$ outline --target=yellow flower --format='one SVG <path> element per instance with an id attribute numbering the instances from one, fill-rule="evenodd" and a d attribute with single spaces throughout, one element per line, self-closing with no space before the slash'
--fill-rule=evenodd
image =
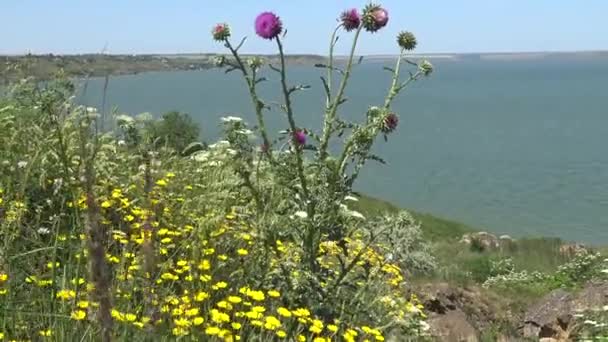
<path id="1" fill-rule="evenodd" d="M 0 273 L 0 283 L 3 283 L 7 281 L 8 279 L 8 274 L 2 273 Z"/>
<path id="2" fill-rule="evenodd" d="M 102 202 L 101 205 L 102 208 L 107 208 L 111 207 L 112 204 L 113 203 L 108 200 L 106 200 Z"/>
<path id="3" fill-rule="evenodd" d="M 292 316 L 292 315 L 291 311 L 286 308 L 282 307 L 280 307 L 277 309 L 277 313 L 281 316 L 288 318 Z"/>
<path id="4" fill-rule="evenodd" d="M 329 340 L 322 337 L 315 337 L 313 340 L 313 342 L 324 342 L 329 341 Z"/>
<path id="5" fill-rule="evenodd" d="M 81 310 L 76 310 L 71 313 L 70 317 L 75 320 L 84 320 L 86 317 L 86 312 Z"/>
<path id="6" fill-rule="evenodd" d="M 229 296 L 227 299 L 230 303 L 237 304 L 243 301 L 242 300 L 240 297 L 236 296 Z"/>
<path id="7" fill-rule="evenodd" d="M 161 186 L 167 186 L 167 184 L 168 184 L 166 180 L 162 179 L 158 180 L 156 183 L 156 185 Z"/>
<path id="8" fill-rule="evenodd" d="M 328 330 L 334 333 L 338 331 L 339 327 L 333 324 L 329 324 L 327 327 Z"/>
<path id="9" fill-rule="evenodd" d="M 281 296 L 280 292 L 279 292 L 275 290 L 270 290 L 267 292 L 270 297 L 277 298 Z"/>
<path id="10" fill-rule="evenodd" d="M 305 318 L 310 316 L 310 312 L 308 309 L 304 308 L 299 308 L 293 311 L 292 312 L 294 316 L 299 317 Z"/>
<path id="11" fill-rule="evenodd" d="M 201 270 L 206 271 L 211 269 L 211 264 L 208 259 L 203 259 L 200 263 L 198 267 Z"/>
<path id="12" fill-rule="evenodd" d="M 52 336 L 52 330 L 48 329 L 46 330 L 41 330 L 39 331 L 39 335 L 43 337 L 48 337 Z"/>
<path id="13" fill-rule="evenodd" d="M 238 255 L 244 256 L 248 255 L 248 250 L 244 249 L 240 248 L 242 249 L 238 249 L 237 252 Z"/>
<path id="14" fill-rule="evenodd" d="M 281 323 L 276 317 L 272 316 L 267 316 L 265 319 L 265 321 L 264 328 L 268 330 L 275 330 L 281 326 Z"/>
<path id="15" fill-rule="evenodd" d="M 218 335 L 220 332 L 220 328 L 214 326 L 210 326 L 206 328 L 205 331 L 206 334 L 211 336 Z"/>
<path id="16" fill-rule="evenodd" d="M 190 327 L 191 323 L 188 319 L 183 318 L 179 318 L 174 320 L 174 323 L 176 327 L 184 328 L 186 327 Z"/>
<path id="17" fill-rule="evenodd" d="M 214 322 L 219 324 L 224 323 L 230 322 L 230 317 L 228 314 L 221 312 L 220 311 L 216 309 L 212 309 L 211 312 L 211 320 Z"/>
<path id="18" fill-rule="evenodd" d="M 235 322 L 233 322 L 232 321 L 231 326 L 234 330 L 238 330 L 242 327 L 241 323 Z"/>
<path id="19" fill-rule="evenodd" d="M 316 319 L 312 321 L 312 325 L 309 329 L 309 331 L 316 334 L 320 334 L 323 330 L 324 325 L 322 321 Z"/>
<path id="20" fill-rule="evenodd" d="M 126 321 L 131 322 L 132 322 L 136 321 L 137 317 L 136 315 L 131 313 L 127 313 L 125 316 Z"/>
<path id="21" fill-rule="evenodd" d="M 222 281 L 220 281 L 213 285 L 212 288 L 213 290 L 217 290 L 226 288 L 229 285 L 226 282 Z"/>
<path id="22" fill-rule="evenodd" d="M 287 335 L 287 333 L 286 332 L 282 330 L 278 330 L 276 333 L 277 337 L 281 338 L 285 338 Z"/>
<path id="23" fill-rule="evenodd" d="M 303 335 L 298 335 L 297 340 L 298 338 L 298 342 L 306 342 L 307 340 L 307 338 Z"/>
<path id="24" fill-rule="evenodd" d="M 71 290 L 61 290 L 56 293 L 56 297 L 59 299 L 64 300 L 69 300 L 73 298 L 75 298 L 76 294 L 75 291 Z"/>
<path id="25" fill-rule="evenodd" d="M 3 332 L 0 332 L 0 339 L 3 339 L 4 337 L 5 336 Z"/>
<path id="26" fill-rule="evenodd" d="M 200 317 L 195 317 L 193 320 L 193 325 L 195 326 L 199 326 L 204 322 L 204 318 Z"/>

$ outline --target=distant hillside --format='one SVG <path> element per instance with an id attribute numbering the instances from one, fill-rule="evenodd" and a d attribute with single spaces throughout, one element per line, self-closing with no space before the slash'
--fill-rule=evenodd
<path id="1" fill-rule="evenodd" d="M 42 80 L 50 78 L 61 69 L 70 76 L 81 77 L 95 77 L 99 76 L 136 74 L 144 72 L 161 71 L 194 70 L 200 70 L 214 67 L 213 60 L 216 54 L 181 54 L 149 55 L 120 55 L 98 54 L 68 55 L 49 55 L 0 56 L 0 82 L 7 82 L 25 77 L 35 77 Z M 291 55 L 286 57 L 289 64 L 307 64 L 311 65 L 325 61 L 324 57 L 313 55 Z M 274 55 L 261 56 L 273 63 L 278 63 L 278 56 Z"/>

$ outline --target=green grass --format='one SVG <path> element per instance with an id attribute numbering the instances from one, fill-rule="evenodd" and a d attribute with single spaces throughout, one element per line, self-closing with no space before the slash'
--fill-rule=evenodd
<path id="1" fill-rule="evenodd" d="M 441 218 L 431 214 L 408 210 L 420 222 L 425 237 L 432 242 L 435 255 L 441 270 L 433 277 L 458 283 L 481 282 L 488 276 L 490 262 L 506 258 L 511 258 L 517 270 L 551 272 L 568 259 L 558 251 L 563 241 L 556 238 L 525 238 L 519 239 L 508 247 L 492 251 L 475 251 L 468 246 L 457 242 L 464 234 L 479 231 L 474 227 L 459 222 Z M 397 212 L 402 209 L 387 201 L 363 195 L 354 206 L 354 210 L 359 210 L 367 216 L 372 216 Z"/>
<path id="2" fill-rule="evenodd" d="M 426 238 L 431 241 L 457 241 L 465 234 L 479 230 L 473 227 L 459 222 L 438 217 L 431 214 L 418 212 L 407 209 L 421 224 L 423 232 Z M 375 198 L 364 194 L 353 207 L 367 216 L 376 216 L 385 213 L 395 213 L 402 209 L 387 201 Z"/>

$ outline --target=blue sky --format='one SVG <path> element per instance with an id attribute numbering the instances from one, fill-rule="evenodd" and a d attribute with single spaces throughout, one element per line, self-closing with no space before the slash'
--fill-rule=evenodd
<path id="1" fill-rule="evenodd" d="M 368 1 L 300 0 L 213 1 L 199 0 L 0 0 L 0 54 L 37 53 L 71 53 L 100 52 L 107 44 L 107 52 L 115 53 L 219 52 L 222 48 L 212 41 L 209 35 L 210 27 L 217 22 L 229 22 L 235 35 L 250 37 L 245 50 L 252 53 L 274 53 L 274 44 L 254 37 L 253 21 L 257 12 L 270 9 L 280 15 L 289 31 L 285 47 L 288 53 L 309 53 L 322 54 L 326 52 L 328 35 L 335 24 L 335 19 L 344 8 L 361 7 Z M 404 29 L 413 31 L 419 39 L 419 52 L 479 52 L 595 50 L 608 49 L 608 0 L 387 0 L 381 3 L 390 11 L 389 26 L 379 34 L 366 34 L 359 52 L 363 54 L 387 54 L 396 52 L 394 38 L 397 32 Z M 338 53 L 346 53 L 346 43 L 338 46 Z"/>

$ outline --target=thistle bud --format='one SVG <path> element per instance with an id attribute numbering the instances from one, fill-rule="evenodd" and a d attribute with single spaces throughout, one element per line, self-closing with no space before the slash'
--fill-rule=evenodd
<path id="1" fill-rule="evenodd" d="M 294 134 L 293 136 L 294 138 L 294 142 L 299 146 L 303 146 L 306 142 L 307 137 L 306 136 L 305 132 L 301 130 L 297 130 Z"/>
<path id="2" fill-rule="evenodd" d="M 363 25 L 366 30 L 373 33 L 379 30 L 384 27 L 388 23 L 389 17 L 387 10 L 378 5 L 372 4 L 368 4 L 363 11 Z"/>
<path id="3" fill-rule="evenodd" d="M 219 41 L 225 41 L 229 38 L 231 34 L 230 29 L 228 25 L 224 23 L 220 23 L 215 25 L 212 30 L 212 35 L 214 40 Z"/>
<path id="4" fill-rule="evenodd" d="M 386 134 L 393 132 L 397 127 L 398 126 L 399 118 L 395 113 L 388 113 L 384 118 L 382 122 L 381 131 Z"/>
<path id="5" fill-rule="evenodd" d="M 225 63 L 226 58 L 224 57 L 226 56 L 215 56 L 213 59 L 213 64 L 217 67 L 223 67 Z"/>
<path id="6" fill-rule="evenodd" d="M 255 56 L 257 57 L 252 57 L 247 60 L 247 63 L 250 68 L 253 69 L 257 70 L 258 69 L 264 64 L 264 60 L 262 58 Z"/>
<path id="7" fill-rule="evenodd" d="M 403 31 L 398 34 L 397 39 L 398 45 L 402 48 L 406 50 L 414 50 L 417 44 L 417 41 L 413 33 L 412 33 L 408 31 Z"/>
<path id="8" fill-rule="evenodd" d="M 423 60 L 419 65 L 419 70 L 425 75 L 423 76 L 428 76 L 432 73 L 433 69 L 433 65 L 428 61 L 427 60 Z"/>

